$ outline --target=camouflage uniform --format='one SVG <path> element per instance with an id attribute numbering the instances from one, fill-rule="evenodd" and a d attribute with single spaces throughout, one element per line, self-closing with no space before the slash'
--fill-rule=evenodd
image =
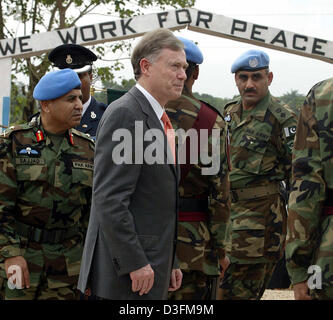
<path id="1" fill-rule="evenodd" d="M 92 187 L 94 144 L 86 135 L 75 130 L 68 130 L 60 142 L 58 152 L 55 151 L 53 143 L 43 128 L 39 117 L 35 117 L 30 123 L 9 128 L 0 137 L 0 217 L 1 224 L 0 237 L 0 247 L 1 277 L 5 279 L 4 259 L 22 255 L 27 262 L 30 275 L 30 289 L 13 290 L 6 286 L 6 299 L 74 299 L 76 294 L 76 285 L 78 278 L 84 238 L 88 222 Z"/>
<path id="2" fill-rule="evenodd" d="M 333 299 L 333 218 L 332 214 L 333 200 L 333 135 L 332 131 L 333 115 L 333 77 L 315 85 L 309 92 L 302 108 L 298 123 L 293 154 L 293 161 L 292 190 L 289 201 L 289 209 L 287 243 L 286 250 L 287 268 L 293 284 L 305 281 L 311 276 L 307 272 L 310 265 L 318 265 L 321 269 L 322 289 L 315 289 L 310 291 L 312 298 L 321 299 Z"/>
<path id="3" fill-rule="evenodd" d="M 178 223 L 178 232 L 177 255 L 180 267 L 183 273 L 183 280 L 181 288 L 169 295 L 169 299 L 187 299 L 202 300 L 211 299 L 211 291 L 212 282 L 217 279 L 219 273 L 219 259 L 225 258 L 225 247 L 226 229 L 229 223 L 230 217 L 230 208 L 229 189 L 228 168 L 224 140 L 225 126 L 222 118 L 219 114 L 212 129 L 221 129 L 221 139 L 215 143 L 221 143 L 220 150 L 220 158 L 221 164 L 219 168 L 219 172 L 215 175 L 202 175 L 201 170 L 204 166 L 199 160 L 199 164 L 193 164 L 189 172 L 180 188 L 180 195 L 181 199 L 208 199 L 207 216 L 207 221 L 184 221 Z M 183 93 L 179 99 L 169 102 L 166 107 L 166 111 L 170 119 L 175 130 L 182 128 L 186 131 L 191 129 L 197 117 L 200 106 L 200 102 L 187 92 L 185 86 Z M 211 153 L 213 140 L 211 135 L 207 148 Z"/>
<path id="4" fill-rule="evenodd" d="M 221 287 L 223 299 L 260 299 L 269 281 L 275 266 L 282 255 L 286 231 L 286 221 L 287 215 L 284 201 L 280 195 L 279 182 L 290 178 L 291 166 L 291 151 L 297 120 L 295 115 L 288 106 L 283 106 L 269 93 L 251 110 L 244 115 L 241 100 L 228 103 L 225 108 L 225 117 L 231 138 L 231 170 L 230 174 L 232 231 L 231 236 L 231 264 L 227 270 Z"/>

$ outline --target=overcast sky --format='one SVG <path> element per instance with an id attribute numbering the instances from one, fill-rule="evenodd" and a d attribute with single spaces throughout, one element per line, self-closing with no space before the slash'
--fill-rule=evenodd
<path id="1" fill-rule="evenodd" d="M 182 31 L 182 33 L 193 40 L 197 40 L 203 53 L 205 60 L 200 69 L 201 73 L 194 90 L 203 93 L 209 93 L 216 96 L 225 97 L 231 97 L 239 93 L 234 83 L 234 78 L 230 71 L 231 63 L 243 52 L 251 48 L 257 48 L 266 51 L 271 59 L 270 68 L 275 76 L 270 89 L 272 94 L 279 96 L 291 90 L 298 90 L 299 93 L 306 94 L 312 85 L 319 81 L 333 76 L 333 65 L 322 61 L 255 46 L 239 42 L 211 36 L 203 35 L 189 31 Z M 333 40 L 333 0 L 280 0 L 276 1 L 258 0 L 222 0 L 198 0 L 195 8 L 208 11 L 212 7 L 214 13 L 238 19 L 294 32 L 331 41 Z"/>
<path id="2" fill-rule="evenodd" d="M 314 84 L 322 80 L 333 76 L 333 64 L 313 59 L 255 46 L 235 41 L 202 34 L 187 30 L 176 31 L 176 34 L 188 38 L 197 42 L 204 55 L 204 61 L 200 68 L 200 78 L 195 82 L 194 91 L 201 93 L 207 93 L 215 96 L 231 98 L 238 93 L 233 76 L 230 71 L 231 65 L 236 58 L 245 51 L 252 48 L 257 48 L 266 51 L 271 58 L 270 68 L 273 72 L 274 77 L 270 90 L 273 95 L 280 96 L 292 90 L 296 90 L 305 95 Z M 258 24 L 294 32 L 305 35 L 331 41 L 333 40 L 333 0 L 280 0 L 276 1 L 258 0 L 197 0 L 194 8 Z M 132 71 L 129 60 L 124 60 L 127 70 L 119 72 L 118 77 L 132 78 Z M 99 17 L 97 23 L 108 19 Z M 158 8 L 149 12 L 159 12 Z M 89 23 L 80 23 L 81 25 Z"/>

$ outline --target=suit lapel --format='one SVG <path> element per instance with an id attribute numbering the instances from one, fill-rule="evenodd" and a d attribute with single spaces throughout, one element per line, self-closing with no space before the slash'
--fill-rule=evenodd
<path id="1" fill-rule="evenodd" d="M 178 165 L 173 165 L 172 153 L 167 140 L 167 137 L 155 112 L 146 98 L 140 91 L 140 90 L 135 87 L 134 87 L 128 92 L 130 93 L 136 98 L 143 112 L 143 113 L 147 115 L 146 123 L 149 129 L 158 129 L 162 131 L 163 135 L 163 140 L 161 140 L 159 135 L 157 136 L 157 140 L 164 148 L 164 153 L 168 160 L 169 166 L 177 178 L 177 170 L 176 166 Z M 167 151 L 169 148 L 169 152 Z M 177 163 L 178 159 L 176 159 Z"/>

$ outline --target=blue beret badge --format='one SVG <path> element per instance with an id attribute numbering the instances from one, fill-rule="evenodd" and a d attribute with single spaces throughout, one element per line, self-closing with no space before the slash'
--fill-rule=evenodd
<path id="1" fill-rule="evenodd" d="M 249 65 L 251 68 L 255 68 L 257 67 L 259 63 L 257 58 L 254 58 L 249 60 Z"/>

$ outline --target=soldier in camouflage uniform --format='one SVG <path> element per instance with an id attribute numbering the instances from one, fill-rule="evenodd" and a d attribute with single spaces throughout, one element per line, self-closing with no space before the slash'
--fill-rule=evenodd
<path id="1" fill-rule="evenodd" d="M 287 267 L 293 286 L 295 299 L 333 299 L 333 173 L 333 134 L 332 130 L 333 116 L 333 77 L 315 85 L 309 92 L 302 108 L 298 123 L 293 152 L 292 171 L 292 190 L 289 201 L 289 208 L 287 242 L 286 249 Z M 317 269 L 317 275 L 307 268 L 314 264 Z M 317 283 L 314 281 L 307 283 L 309 276 L 319 279 Z"/>
<path id="2" fill-rule="evenodd" d="M 85 234 L 89 216 L 92 182 L 94 147 L 93 141 L 81 132 L 71 129 L 80 123 L 82 109 L 80 79 L 73 70 L 66 69 L 46 74 L 35 87 L 34 98 L 40 100 L 41 115 L 33 118 L 30 123 L 11 127 L 3 133 L 0 139 L 0 248 L 1 276 L 7 284 L 5 296 L 7 300 L 58 299 L 73 299 L 77 297 L 76 289 Z M 12 282 L 17 284 L 18 288 L 13 287 Z"/>
<path id="3" fill-rule="evenodd" d="M 225 118 L 231 139 L 230 145 L 231 169 L 230 176 L 231 202 L 231 263 L 225 275 L 221 286 L 223 299 L 260 299 L 270 279 L 275 266 L 278 261 L 282 256 L 285 239 L 287 214 L 284 201 L 279 190 L 280 182 L 290 178 L 291 170 L 291 152 L 297 119 L 294 113 L 286 106 L 281 105 L 278 100 L 271 96 L 268 88 L 272 81 L 273 75 L 269 70 L 269 58 L 267 54 L 258 50 L 250 50 L 241 55 L 234 63 L 231 70 L 235 75 L 235 79 L 241 98 L 225 105 Z"/>
<path id="4" fill-rule="evenodd" d="M 218 137 L 216 143 L 221 143 L 217 173 L 213 175 L 203 175 L 201 170 L 205 166 L 200 162 L 196 164 L 192 164 L 185 178 L 184 174 L 185 166 L 181 165 L 182 176 L 180 184 L 180 207 L 178 229 L 177 256 L 183 275 L 182 285 L 180 289 L 169 294 L 169 299 L 182 300 L 204 300 L 215 299 L 217 279 L 220 273 L 220 266 L 227 267 L 229 261 L 225 254 L 225 247 L 226 229 L 229 222 L 230 210 L 228 168 L 223 137 L 224 131 L 224 121 L 215 108 L 209 106 L 209 110 L 213 113 L 213 129 L 218 129 L 222 138 Z M 187 77 L 181 97 L 168 103 L 165 108 L 175 130 L 182 129 L 186 132 L 192 128 L 197 118 L 202 103 L 192 95 L 192 86 L 198 77 L 199 67 L 203 60 L 202 53 L 192 41 L 178 37 L 184 42 L 186 56 L 189 66 L 186 71 Z M 212 137 L 211 135 L 207 147 L 211 154 L 212 148 Z M 202 152 L 205 147 L 201 144 Z M 179 144 L 177 148 L 183 148 Z M 189 162 L 187 158 L 186 164 Z"/>

